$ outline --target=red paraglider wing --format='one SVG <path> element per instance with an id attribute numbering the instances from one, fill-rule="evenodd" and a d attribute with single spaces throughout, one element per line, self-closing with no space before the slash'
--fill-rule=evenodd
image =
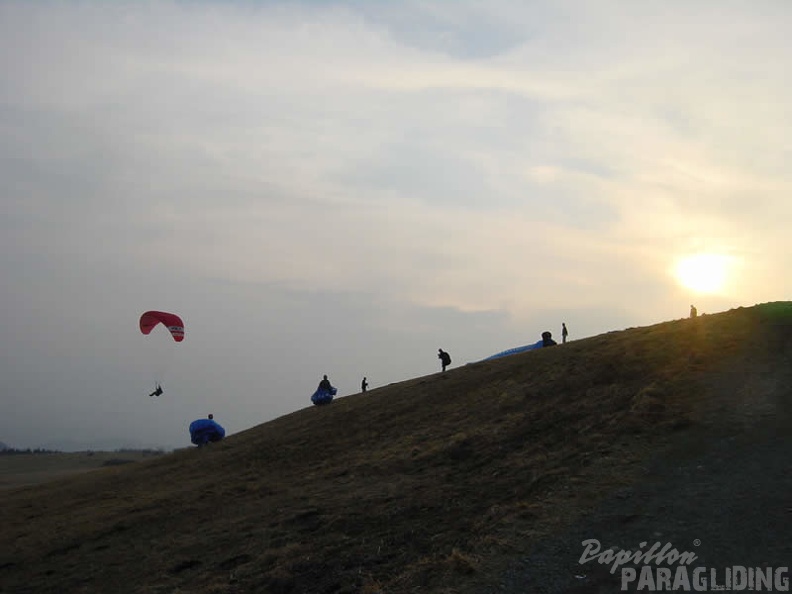
<path id="1" fill-rule="evenodd" d="M 176 342 L 181 342 L 184 338 L 184 324 L 180 317 L 171 313 L 156 311 L 148 311 L 141 316 L 140 321 L 140 329 L 143 334 L 148 335 L 156 325 L 162 323 L 170 332 Z"/>

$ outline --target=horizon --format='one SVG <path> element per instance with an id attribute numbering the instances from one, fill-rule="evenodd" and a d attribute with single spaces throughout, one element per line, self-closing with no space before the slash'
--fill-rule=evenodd
<path id="1" fill-rule="evenodd" d="M 230 435 L 311 405 L 310 396 L 325 373 L 342 396 L 357 393 L 364 375 L 371 389 L 440 371 L 437 348 L 450 352 L 453 368 L 538 340 L 547 329 L 558 342 L 565 322 L 572 341 L 613 331 L 687 317 L 692 303 L 701 315 L 788 298 L 791 243 L 785 225 L 791 217 L 787 105 L 792 97 L 783 59 L 791 56 L 792 8 L 779 1 L 740 6 L 711 3 L 671 7 L 659 1 L 627 6 L 611 1 L 563 6 L 552 2 L 407 2 L 396 5 L 355 1 L 106 3 L 0 3 L 0 127 L 3 289 L 0 441 L 21 449 L 90 441 L 169 449 L 189 446 L 188 424 L 211 413 Z M 163 331 L 141 335 L 137 320 L 147 309 L 177 313 L 185 322 L 185 340 L 175 345 Z M 148 397 L 159 381 L 165 393 Z"/>

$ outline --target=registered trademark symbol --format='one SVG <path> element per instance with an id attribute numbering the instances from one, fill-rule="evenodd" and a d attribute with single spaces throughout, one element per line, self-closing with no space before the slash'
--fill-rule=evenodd
<path id="1" fill-rule="evenodd" d="M 694 539 L 693 544 L 697 547 L 701 545 L 701 540 L 699 539 Z"/>

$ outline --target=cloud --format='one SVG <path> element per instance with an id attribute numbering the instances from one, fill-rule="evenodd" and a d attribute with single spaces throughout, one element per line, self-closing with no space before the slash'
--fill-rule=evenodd
<path id="1" fill-rule="evenodd" d="M 790 12 L 783 3 L 701 3 L 683 6 L 661 2 L 560 5 L 548 2 L 415 2 L 404 3 L 322 2 L 0 3 L 0 193 L 6 211 L 0 223 L 5 312 L 0 327 L 8 338 L 0 360 L 1 392 L 19 412 L 1 431 L 83 433 L 101 425 L 112 435 L 124 415 L 148 441 L 182 433 L 184 423 L 214 407 L 233 431 L 306 404 L 316 378 L 327 372 L 354 388 L 365 373 L 374 385 L 435 371 L 435 349 L 445 347 L 461 362 L 526 342 L 565 320 L 576 337 L 685 314 L 691 296 L 675 283 L 671 272 L 677 259 L 695 252 L 722 253 L 739 263 L 727 293 L 699 303 L 700 311 L 783 298 L 787 291 L 789 197 L 789 84 L 782 68 L 790 54 Z M 151 403 L 135 316 L 146 309 L 177 310 L 187 318 L 190 333 L 165 400 Z"/>

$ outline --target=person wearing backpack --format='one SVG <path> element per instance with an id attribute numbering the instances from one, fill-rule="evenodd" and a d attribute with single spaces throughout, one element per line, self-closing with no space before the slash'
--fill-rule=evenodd
<path id="1" fill-rule="evenodd" d="M 447 366 L 451 365 L 451 358 L 449 354 L 442 349 L 438 349 L 438 358 L 440 359 L 442 367 L 442 371 L 445 372 Z"/>
<path id="2" fill-rule="evenodd" d="M 542 347 L 546 347 L 553 346 L 557 345 L 557 343 L 552 337 L 552 333 L 549 331 L 545 331 L 541 333 L 542 339 Z"/>

